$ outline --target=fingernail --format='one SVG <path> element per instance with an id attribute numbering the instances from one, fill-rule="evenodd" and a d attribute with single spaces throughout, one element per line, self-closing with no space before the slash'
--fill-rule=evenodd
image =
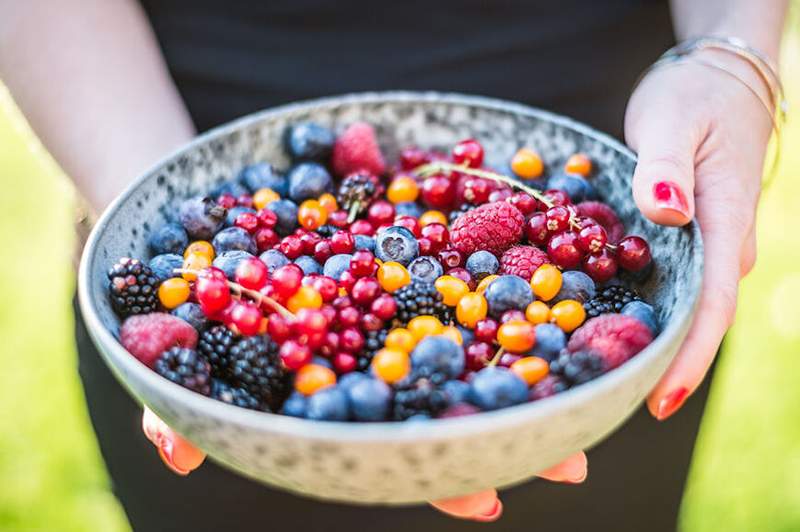
<path id="1" fill-rule="evenodd" d="M 670 393 L 661 400 L 659 404 L 656 419 L 662 421 L 666 419 L 676 412 L 682 405 L 688 396 L 688 389 L 685 387 L 681 387 Z"/>
<path id="2" fill-rule="evenodd" d="M 687 201 L 685 195 L 675 182 L 667 181 L 661 181 L 653 184 L 653 194 L 656 204 L 660 208 L 674 210 L 682 214 L 689 218 L 689 210 Z"/>
<path id="3" fill-rule="evenodd" d="M 503 506 L 500 500 L 497 499 L 494 506 L 488 511 L 484 513 L 478 515 L 473 519 L 480 521 L 486 522 L 495 520 L 502 514 Z"/>
<path id="4" fill-rule="evenodd" d="M 576 484 L 584 482 L 588 475 L 588 469 L 584 469 L 579 476 L 571 479 L 567 479 L 567 482 L 571 483 Z"/>
<path id="5" fill-rule="evenodd" d="M 174 461 L 174 446 L 171 440 L 163 439 L 158 448 L 159 454 L 165 465 L 175 473 L 182 476 L 188 475 L 190 471 L 179 468 Z"/>

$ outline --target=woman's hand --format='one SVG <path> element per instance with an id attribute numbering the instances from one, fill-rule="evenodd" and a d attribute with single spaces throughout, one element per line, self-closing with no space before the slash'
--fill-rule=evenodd
<path id="1" fill-rule="evenodd" d="M 756 258 L 755 214 L 760 192 L 765 151 L 771 130 L 771 121 L 763 105 L 743 84 L 724 72 L 690 61 L 653 70 L 643 81 L 631 98 L 626 114 L 625 126 L 627 143 L 638 153 L 639 160 L 633 179 L 633 197 L 643 214 L 657 224 L 682 226 L 696 216 L 705 243 L 705 269 L 698 311 L 687 338 L 667 372 L 648 398 L 648 408 L 657 419 L 663 420 L 675 413 L 702 381 L 717 352 L 724 334 L 732 324 L 735 314 L 739 281 L 752 269 Z M 737 73 L 769 102 L 767 89 L 754 70 L 743 59 L 721 52 L 704 51 L 695 56 L 700 60 L 713 62 Z"/>
<path id="2" fill-rule="evenodd" d="M 145 408 L 142 421 L 142 426 L 145 436 L 155 445 L 162 460 L 166 466 L 178 475 L 185 476 L 202 464 L 205 458 L 205 454 L 171 429 L 149 409 Z M 469 496 L 443 500 L 430 503 L 433 507 L 453 517 L 483 522 L 496 521 L 502 514 L 503 507 L 494 489 L 489 489 Z M 581 483 L 587 477 L 587 460 L 584 453 L 577 453 L 560 464 L 537 475 L 552 481 L 572 483 Z"/>

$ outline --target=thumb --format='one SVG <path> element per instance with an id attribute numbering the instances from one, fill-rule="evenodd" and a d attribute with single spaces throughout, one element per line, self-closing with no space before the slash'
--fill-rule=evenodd
<path id="1" fill-rule="evenodd" d="M 632 186 L 634 201 L 645 217 L 658 224 L 678 226 L 688 223 L 694 216 L 694 177 L 695 157 L 702 138 L 701 121 L 693 117 L 693 113 L 670 95 L 649 97 L 645 95 L 635 95 L 626 114 L 626 139 L 629 145 L 638 155 L 638 162 L 634 173 Z"/>
<path id="2" fill-rule="evenodd" d="M 202 464 L 206 456 L 204 452 L 194 446 L 169 427 L 149 409 L 145 407 L 142 418 L 142 428 L 146 438 L 157 447 L 160 457 L 167 467 L 177 474 L 183 476 L 187 475 Z"/>

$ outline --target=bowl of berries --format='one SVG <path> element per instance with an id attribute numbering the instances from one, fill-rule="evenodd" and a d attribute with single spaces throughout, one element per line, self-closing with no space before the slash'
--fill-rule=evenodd
<path id="1" fill-rule="evenodd" d="M 85 248 L 78 281 L 81 310 L 103 358 L 130 393 L 216 461 L 259 481 L 310 496 L 359 504 L 408 504 L 519 483 L 577 451 L 593 446 L 630 416 L 665 371 L 686 334 L 694 312 L 702 275 L 702 243 L 697 225 L 670 229 L 647 222 L 634 206 L 629 188 L 636 157 L 616 140 L 572 120 L 526 106 L 479 97 L 434 93 L 389 92 L 349 95 L 293 104 L 254 114 L 206 133 L 141 175 L 102 215 Z"/>

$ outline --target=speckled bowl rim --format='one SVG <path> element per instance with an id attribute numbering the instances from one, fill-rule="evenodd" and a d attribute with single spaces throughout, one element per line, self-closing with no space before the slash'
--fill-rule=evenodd
<path id="1" fill-rule="evenodd" d="M 247 127 L 275 115 L 343 104 L 402 103 L 452 104 L 482 108 L 532 117 L 568 128 L 608 146 L 635 162 L 637 156 L 619 141 L 572 119 L 530 106 L 486 97 L 442 92 L 387 91 L 358 93 L 327 97 L 288 104 L 251 114 L 207 131 L 161 160 L 137 178 L 106 209 L 93 229 L 83 252 L 78 277 L 78 292 L 81 311 L 91 336 L 107 364 L 118 374 L 120 370 L 137 375 L 149 387 L 193 409 L 244 427 L 300 438 L 343 442 L 437 440 L 455 438 L 524 425 L 541 418 L 555 416 L 577 403 L 588 402 L 607 389 L 622 386 L 649 364 L 686 329 L 696 310 L 702 281 L 702 273 L 691 279 L 691 285 L 683 287 L 685 304 L 676 309 L 655 340 L 641 352 L 618 368 L 590 382 L 548 398 L 498 410 L 450 419 L 436 419 L 412 422 L 374 422 L 368 423 L 313 421 L 277 414 L 259 412 L 230 405 L 190 391 L 158 375 L 127 352 L 111 332 L 102 325 L 90 288 L 90 267 L 99 239 L 117 210 L 154 171 L 198 145 Z M 687 226 L 696 242 L 694 259 L 703 268 L 703 245 L 699 225 L 694 220 Z"/>

